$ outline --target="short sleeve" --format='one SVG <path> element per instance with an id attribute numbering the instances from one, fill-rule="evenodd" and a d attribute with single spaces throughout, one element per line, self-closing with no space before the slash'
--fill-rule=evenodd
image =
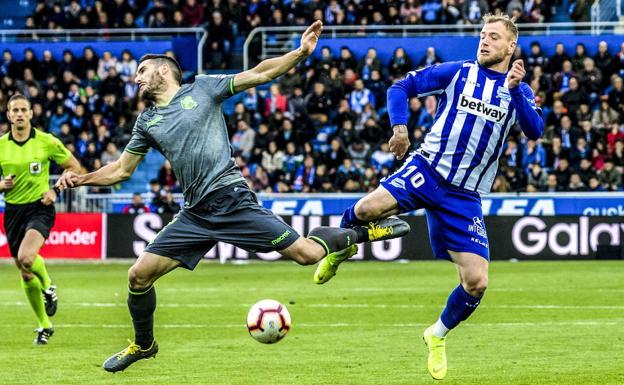
<path id="1" fill-rule="evenodd" d="M 59 139 L 52 135 L 48 134 L 49 141 L 48 144 L 48 150 L 49 154 L 48 158 L 58 164 L 61 165 L 68 161 L 72 155 L 71 153 L 63 144 Z"/>
<path id="2" fill-rule="evenodd" d="M 136 121 L 133 129 L 131 135 L 129 142 L 126 146 L 124 150 L 129 153 L 142 156 L 146 155 L 151 146 L 151 143 L 148 135 L 144 127 L 144 122 L 140 114 Z"/>
<path id="3" fill-rule="evenodd" d="M 220 102 L 234 95 L 234 75 L 224 75 L 197 75 L 195 78 L 195 83 L 212 96 Z"/>

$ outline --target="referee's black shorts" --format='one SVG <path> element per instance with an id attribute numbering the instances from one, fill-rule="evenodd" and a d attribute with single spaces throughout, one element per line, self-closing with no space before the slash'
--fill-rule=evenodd
<path id="1" fill-rule="evenodd" d="M 6 203 L 4 219 L 4 225 L 11 254 L 15 259 L 18 255 L 19 248 L 27 230 L 32 229 L 37 230 L 43 237 L 47 239 L 55 221 L 55 210 L 54 205 L 45 205 L 38 201 L 25 204 L 12 204 Z"/>

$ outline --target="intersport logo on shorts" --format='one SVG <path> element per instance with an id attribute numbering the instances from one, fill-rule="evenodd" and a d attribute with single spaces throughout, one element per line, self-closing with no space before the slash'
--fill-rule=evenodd
<path id="1" fill-rule="evenodd" d="M 557 219 L 558 223 L 552 224 L 552 220 L 547 222 L 538 217 L 523 217 L 514 224 L 512 231 L 512 241 L 514 248 L 523 255 L 532 256 L 548 251 L 560 256 L 587 256 L 596 252 L 599 245 L 619 246 L 624 235 L 624 223 L 616 220 L 612 223 L 590 221 L 590 217 L 580 217 L 572 221 L 566 221 L 562 219 Z"/>

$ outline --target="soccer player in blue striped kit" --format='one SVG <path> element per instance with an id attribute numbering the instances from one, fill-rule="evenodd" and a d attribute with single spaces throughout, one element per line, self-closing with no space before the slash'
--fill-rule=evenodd
<path id="1" fill-rule="evenodd" d="M 397 171 L 382 182 L 381 186 L 345 211 L 341 227 L 351 227 L 397 214 L 422 208 L 426 210 L 430 242 L 436 258 L 450 260 L 457 265 L 461 283 L 450 293 L 446 306 L 437 322 L 424 331 L 423 338 L 429 350 L 428 369 L 433 379 L 443 379 L 447 372 L 445 345 L 445 335 L 462 321 L 467 319 L 477 307 L 487 287 L 489 258 L 488 241 L 482 214 L 480 194 L 489 192 L 498 167 L 498 162 L 506 137 L 516 121 L 529 139 L 538 139 L 543 134 L 543 121 L 530 87 L 521 81 L 526 74 L 522 61 L 517 59 L 509 69 L 512 55 L 517 45 L 518 30 L 513 20 L 504 15 L 485 15 L 476 60 L 443 63 L 408 73 L 405 79 L 397 81 L 388 91 L 388 109 L 394 134 L 389 143 L 394 154 L 401 160 L 410 145 L 406 124 L 408 117 L 407 98 L 438 95 L 438 106 L 434 123 L 420 150 L 411 154 Z M 323 260 L 315 274 L 315 283 L 325 283 L 334 275 L 342 258 L 329 257 Z"/>

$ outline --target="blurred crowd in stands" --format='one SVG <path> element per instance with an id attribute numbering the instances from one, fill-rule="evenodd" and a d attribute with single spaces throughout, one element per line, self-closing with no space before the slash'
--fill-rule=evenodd
<path id="1" fill-rule="evenodd" d="M 26 29 L 148 28 L 170 28 L 203 27 L 209 32 L 206 53 L 208 67 L 215 69 L 229 68 L 233 48 L 237 38 L 246 36 L 250 31 L 259 26 L 303 26 L 320 19 L 327 25 L 386 25 L 479 24 L 482 16 L 489 12 L 493 13 L 500 12 L 513 16 L 521 23 L 536 23 L 549 22 L 563 0 L 330 0 L 103 0 L 38 0 L 35 10 L 26 21 Z M 586 0 L 574 0 L 570 5 L 565 20 L 590 21 L 590 3 Z"/>
<path id="2" fill-rule="evenodd" d="M 374 189 L 398 164 L 387 145 L 391 132 L 386 107 L 386 89 L 408 71 L 451 59 L 439 57 L 432 46 L 414 63 L 400 46 L 388 62 L 381 62 L 373 47 L 363 58 L 355 58 L 347 46 L 334 53 L 326 47 L 319 47 L 321 56 L 302 63 L 269 86 L 237 94 L 228 101 L 225 116 L 236 160 L 251 187 L 260 192 L 365 192 Z M 576 45 L 574 52 L 565 52 L 563 44 L 558 44 L 554 55 L 546 56 L 537 40 L 528 52 L 516 51 L 516 57 L 524 60 L 527 71 L 526 82 L 531 86 L 542 109 L 546 127 L 542 140 L 528 141 L 516 127 L 503 146 L 499 172 L 492 189 L 497 192 L 611 191 L 623 189 L 622 176 L 624 165 L 624 132 L 622 122 L 624 111 L 624 47 L 609 47 L 601 41 L 596 55 L 589 57 L 583 44 Z M 0 131 L 7 132 L 6 102 L 13 93 L 20 92 L 32 100 L 35 126 L 58 136 L 75 154 L 87 170 L 94 170 L 117 159 L 130 136 L 134 120 L 145 104 L 137 98 L 137 87 L 132 78 L 138 62 L 129 51 L 118 58 L 106 52 L 100 58 L 88 46 L 79 58 L 67 50 L 58 63 L 48 51 L 38 58 L 28 49 L 22 62 L 15 62 L 10 51 L 4 51 L 0 67 Z M 276 9 L 283 9 L 285 24 L 309 16 L 311 6 L 325 3 L 316 1 L 302 2 L 252 1 L 245 3 L 216 1 L 205 7 L 204 14 L 218 10 L 223 16 L 238 8 L 248 21 L 256 15 L 275 15 Z M 437 102 L 434 96 L 408 100 L 410 115 L 408 126 L 413 149 L 418 149 L 430 129 L 436 112 Z M 167 161 L 154 177 L 164 203 L 168 192 L 179 192 L 179 185 Z M 397 20 L 414 19 L 404 10 L 412 4 L 421 11 L 412 13 L 423 23 L 426 3 L 408 1 L 397 6 Z M 353 7 L 375 7 L 376 2 L 340 2 L 340 8 L 347 16 Z M 325 21 L 339 4 L 331 0 L 320 9 Z M 118 7 L 126 6 L 131 14 L 141 1 L 114 0 Z M 192 0 L 173 2 L 183 7 L 197 5 Z M 95 1 L 95 9 L 105 9 L 106 2 Z M 619 50 L 612 56 L 607 48 Z M 74 8 L 81 1 L 67 3 Z M 392 12 L 385 8 L 384 17 Z M 375 19 L 375 11 L 367 15 Z"/>

